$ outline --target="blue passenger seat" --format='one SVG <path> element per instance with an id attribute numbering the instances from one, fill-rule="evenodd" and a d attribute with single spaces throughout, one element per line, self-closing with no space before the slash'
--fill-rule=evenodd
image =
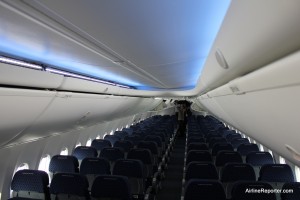
<path id="1" fill-rule="evenodd" d="M 256 175 L 257 179 L 259 176 L 259 174 L 261 167 L 262 166 L 266 164 L 274 164 L 274 161 L 272 155 L 268 152 L 263 152 L 257 151 L 259 152 L 253 152 L 249 153 L 246 157 L 246 163 L 247 163 L 251 164 L 254 168 Z"/>
<path id="2" fill-rule="evenodd" d="M 220 179 L 224 187 L 226 194 L 227 198 L 231 198 L 231 193 L 233 185 L 236 181 L 256 181 L 256 177 L 255 172 L 252 166 L 249 164 L 239 163 L 241 164 L 233 163 L 227 163 L 221 170 L 220 175 Z"/>
<path id="3" fill-rule="evenodd" d="M 187 165 L 191 162 L 193 161 L 204 162 L 213 162 L 212 157 L 209 151 L 197 150 L 190 150 L 187 155 L 186 158 L 185 164 Z"/>
<path id="4" fill-rule="evenodd" d="M 107 135 L 104 137 L 104 141 L 105 140 L 111 141 L 110 142 L 113 147 L 116 141 L 120 141 L 121 139 L 119 136 L 115 135 Z"/>
<path id="5" fill-rule="evenodd" d="M 48 186 L 49 184 L 49 178 L 47 173 L 43 171 L 24 169 L 26 170 L 21 170 L 16 172 L 13 177 L 11 184 L 12 195 L 14 200 L 19 199 L 17 198 L 37 199 L 41 199 L 46 200 L 50 199 Z"/>
<path id="6" fill-rule="evenodd" d="M 145 180 L 146 176 L 144 169 L 144 165 L 141 160 L 127 159 L 119 159 L 121 160 L 117 160 L 114 166 L 112 173 L 114 175 L 124 176 L 128 178 L 128 180 L 131 190 L 132 195 L 137 199 L 143 198 L 145 196 L 146 190 L 146 184 Z"/>
<path id="7" fill-rule="evenodd" d="M 78 146 L 73 150 L 72 155 L 75 156 L 78 160 L 80 166 L 82 160 L 85 158 L 90 158 L 97 157 L 98 154 L 96 149 L 92 147 L 84 146 Z"/>
<path id="8" fill-rule="evenodd" d="M 112 145 L 110 141 L 102 139 L 94 139 L 91 144 L 91 147 L 95 148 L 97 151 L 98 155 L 99 155 L 102 149 L 106 147 L 112 147 Z"/>
<path id="9" fill-rule="evenodd" d="M 194 179 L 190 179 L 187 183 L 184 190 L 184 200 L 226 200 L 226 196 L 222 185 L 219 181 L 213 180 Z M 241 200 L 243 199 L 238 199 Z"/>
<path id="10" fill-rule="evenodd" d="M 185 182 L 189 181 L 191 179 L 205 179 L 218 180 L 219 178 L 219 176 L 216 168 L 212 163 L 208 162 L 199 162 L 193 161 L 188 164 L 186 168 L 185 176 L 184 178 Z"/>
<path id="11" fill-rule="evenodd" d="M 131 200 L 131 193 L 129 184 L 127 178 L 123 176 L 119 176 L 109 175 L 111 176 L 105 175 L 101 175 L 96 177 L 92 186 L 91 192 L 91 196 L 92 200 Z"/>
<path id="12" fill-rule="evenodd" d="M 60 172 L 73 173 L 78 173 L 79 171 L 79 164 L 77 158 L 74 156 L 56 155 L 51 158 L 49 166 L 50 177 L 52 178 L 52 176 L 56 173 Z"/>
<path id="13" fill-rule="evenodd" d="M 285 182 L 293 182 L 295 181 L 293 172 L 290 166 L 286 164 L 266 164 L 261 167 L 260 172 L 259 181 L 264 181 L 270 183 L 274 188 L 281 189 Z"/>
<path id="14" fill-rule="evenodd" d="M 50 190 L 51 200 L 67 200 L 72 199 L 85 200 L 89 200 L 88 181 L 86 177 L 80 174 L 68 173 L 59 173 L 55 174 L 51 182 L 50 186 Z"/>
<path id="15" fill-rule="evenodd" d="M 99 157 L 102 158 L 103 158 L 109 161 L 110 163 L 111 168 L 112 170 L 115 163 L 118 159 L 123 159 L 125 158 L 125 154 L 122 148 L 114 147 L 105 147 L 107 148 L 103 148 L 100 153 Z"/>
<path id="16" fill-rule="evenodd" d="M 84 158 L 80 166 L 80 174 L 84 175 L 87 177 L 89 184 L 89 189 L 90 191 L 93 182 L 97 175 L 107 175 L 111 174 L 110 168 L 110 164 L 108 160 L 101 158 Z"/>

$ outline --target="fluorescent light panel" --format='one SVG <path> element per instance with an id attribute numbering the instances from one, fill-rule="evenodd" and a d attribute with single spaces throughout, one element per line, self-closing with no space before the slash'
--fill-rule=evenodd
<path id="1" fill-rule="evenodd" d="M 66 76 L 77 78 L 81 79 L 105 84 L 109 85 L 116 86 L 129 89 L 131 87 L 124 85 L 115 83 L 98 79 L 93 78 L 73 73 L 67 72 L 62 70 L 58 70 L 53 68 L 48 68 L 50 67 L 43 68 L 42 66 L 23 61 L 5 57 L 1 56 L 0 57 L 0 62 L 13 65 L 29 68 L 33 69 L 42 70 L 44 69 L 49 72 Z"/>
<path id="2" fill-rule="evenodd" d="M 124 88 L 131 88 L 128 86 L 123 85 L 110 82 L 97 79 L 89 77 L 76 74 L 64 71 L 51 68 L 46 68 L 45 70 L 49 72 L 62 75 L 71 77 L 76 78 L 77 78 L 90 81 L 101 83 Z"/>
<path id="3" fill-rule="evenodd" d="M 42 70 L 43 68 L 43 67 L 39 65 L 33 64 L 26 62 L 14 59 L 4 57 L 0 56 L 0 62 L 4 63 L 9 64 L 20 66 L 28 68 Z"/>

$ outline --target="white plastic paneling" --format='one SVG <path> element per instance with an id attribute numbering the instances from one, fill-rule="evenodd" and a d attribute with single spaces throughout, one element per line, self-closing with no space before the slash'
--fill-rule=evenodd
<path id="1" fill-rule="evenodd" d="M 61 84 L 63 80 L 63 76 L 49 73 L 48 72 L 30 69 L 25 68 L 6 64 L 2 63 L 0 63 L 0 83 L 3 85 L 25 86 L 29 87 L 42 88 L 57 88 Z"/>
<path id="2" fill-rule="evenodd" d="M 36 91 L 20 89 L 0 88 L 0 97 L 1 101 L 0 106 L 1 113 L 0 120 L 0 146 L 5 144 L 12 140 L 22 136 L 24 133 L 35 121 L 47 108 L 55 96 L 56 92 L 44 91 Z"/>

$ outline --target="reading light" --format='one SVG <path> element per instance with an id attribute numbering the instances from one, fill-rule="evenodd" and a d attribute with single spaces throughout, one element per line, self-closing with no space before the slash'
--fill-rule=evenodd
<path id="1" fill-rule="evenodd" d="M 4 63 L 9 64 L 15 65 L 28 68 L 42 70 L 43 68 L 43 67 L 39 65 L 33 64 L 26 62 L 14 59 L 4 57 L 0 56 L 0 62 Z"/>
<path id="2" fill-rule="evenodd" d="M 89 77 L 76 74 L 64 71 L 51 68 L 46 68 L 45 70 L 49 72 L 62 75 L 85 80 L 96 82 L 106 84 L 120 87 L 125 88 L 130 88 L 129 86 L 118 84 L 110 82 L 97 79 Z"/>

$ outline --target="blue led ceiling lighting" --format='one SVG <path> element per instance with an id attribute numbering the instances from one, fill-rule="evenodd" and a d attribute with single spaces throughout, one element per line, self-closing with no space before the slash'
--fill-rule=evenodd
<path id="1" fill-rule="evenodd" d="M 181 87 L 175 87 L 174 90 L 187 90 L 195 87 L 200 76 L 207 57 L 223 21 L 230 4 L 230 0 L 194 0 L 189 3 L 171 0 L 166 2 L 160 1 L 156 1 L 155 6 L 160 5 L 164 8 L 160 10 L 160 14 L 164 15 L 164 9 L 169 13 L 168 23 L 175 24 L 169 32 L 167 26 L 164 30 L 168 37 L 158 37 L 158 39 L 165 39 L 172 38 L 172 32 L 176 38 L 174 41 L 179 43 L 173 47 L 178 47 L 181 49 L 175 52 L 179 55 L 188 54 L 187 50 L 191 49 L 191 61 L 183 65 L 186 69 L 176 70 L 170 70 L 170 74 L 175 72 L 174 77 L 180 79 Z M 18 18 L 9 11 L 1 8 L 0 19 L 0 53 L 14 57 L 18 57 L 51 66 L 55 66 L 56 69 L 74 74 L 96 80 L 100 79 L 117 84 L 132 86 L 139 89 L 150 90 L 163 89 L 165 88 L 155 88 L 151 85 L 147 85 L 131 79 L 117 72 L 113 73 L 109 71 L 109 67 L 92 65 L 88 63 L 83 63 L 87 60 L 81 59 L 75 60 L 67 47 L 66 48 L 60 47 L 62 51 L 60 52 L 53 51 L 58 44 L 50 36 L 51 30 L 45 34 L 37 32 L 33 32 L 30 28 L 26 27 L 27 24 L 21 22 L 22 17 Z M 168 40 L 165 45 L 171 45 L 165 50 L 170 50 L 174 44 Z M 174 14 L 172 9 L 176 2 L 178 3 Z M 147 16 L 150 20 L 156 15 L 153 12 L 151 16 Z M 174 66 L 166 66 L 167 72 Z M 158 24 L 161 28 L 169 24 Z M 154 20 L 154 26 L 161 21 Z M 180 44 L 180 39 L 186 41 Z M 181 22 L 172 21 L 173 18 Z M 134 2 L 132 2 L 142 4 L 140 1 Z M 155 31 L 148 34 L 155 34 Z M 181 73 L 188 70 L 188 73 Z M 185 26 L 189 30 L 184 30 Z M 149 39 L 145 35 L 145 40 Z M 171 60 L 178 55 L 176 54 Z M 41 28 L 36 30 L 44 30 Z M 160 34 L 159 30 L 156 34 Z M 90 62 L 94 64 L 98 62 Z M 178 22 L 180 26 L 177 27 Z M 140 27 L 141 29 L 146 27 Z"/>

